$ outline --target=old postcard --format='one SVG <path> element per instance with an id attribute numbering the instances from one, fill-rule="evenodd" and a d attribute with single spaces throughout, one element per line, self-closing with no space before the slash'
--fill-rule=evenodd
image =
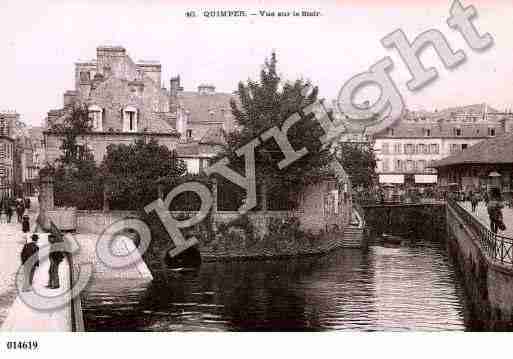
<path id="1" fill-rule="evenodd" d="M 414 332 L 509 331 L 513 329 L 513 99 L 510 88 L 513 3 L 505 0 L 267 1 L 117 1 L 48 0 L 31 3 L 3 0 L 0 24 L 2 83 L 0 94 L 0 320 L 5 353 L 42 351 L 43 333 L 102 332 Z"/>

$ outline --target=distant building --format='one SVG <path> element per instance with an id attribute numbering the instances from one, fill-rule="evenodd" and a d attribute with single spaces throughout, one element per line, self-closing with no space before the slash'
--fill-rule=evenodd
<path id="1" fill-rule="evenodd" d="M 181 143 L 177 148 L 178 157 L 185 161 L 187 168 L 187 172 L 191 174 L 197 174 L 202 173 L 204 169 L 208 167 L 211 163 L 213 158 L 225 142 L 223 129 L 213 127 L 209 129 L 199 141 L 191 141 L 187 143 Z"/>
<path id="2" fill-rule="evenodd" d="M 199 86 L 197 91 L 184 91 L 180 83 L 180 76 L 171 79 L 170 92 L 170 104 L 172 110 L 176 112 L 177 120 L 177 124 L 176 128 L 181 135 L 181 140 L 189 142 L 200 141 L 210 130 L 222 130 L 226 132 L 230 132 L 234 130 L 235 126 L 230 104 L 230 100 L 238 100 L 233 94 L 216 92 L 215 86 L 203 84 Z"/>
<path id="3" fill-rule="evenodd" d="M 378 164 L 379 183 L 402 183 L 421 186 L 438 183 L 437 171 L 432 166 L 433 162 L 457 153 L 470 147 L 483 140 L 496 137 L 508 132 L 513 132 L 513 115 L 509 113 L 501 113 L 486 106 L 475 105 L 460 108 L 464 110 L 458 111 L 456 108 L 433 113 L 418 117 L 418 113 L 410 112 L 397 123 L 374 136 L 375 143 L 374 148 L 377 152 Z M 483 112 L 477 112 L 475 108 L 481 108 Z"/>
<path id="4" fill-rule="evenodd" d="M 482 141 L 475 145 L 463 151 L 433 163 L 433 167 L 437 168 L 439 176 L 438 180 L 439 186 L 457 185 L 458 188 L 465 191 L 485 189 L 493 186 L 500 187 L 504 193 L 509 195 L 513 187 L 513 133 L 509 133 Z"/>
<path id="5" fill-rule="evenodd" d="M 19 120 L 19 114 L 12 112 L 0 112 L 0 198 L 10 197 L 14 195 L 15 184 L 14 179 L 14 160 L 15 156 L 14 154 L 15 150 L 14 129 L 17 120 Z"/>

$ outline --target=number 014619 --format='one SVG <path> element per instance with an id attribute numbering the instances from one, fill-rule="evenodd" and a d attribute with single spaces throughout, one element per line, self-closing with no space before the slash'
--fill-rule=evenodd
<path id="1" fill-rule="evenodd" d="M 38 348 L 38 342 L 36 341 L 8 341 L 6 345 L 8 350 L 37 350 Z"/>

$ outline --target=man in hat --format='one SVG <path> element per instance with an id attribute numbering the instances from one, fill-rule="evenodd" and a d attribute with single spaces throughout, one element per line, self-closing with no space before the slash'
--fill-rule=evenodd
<path id="1" fill-rule="evenodd" d="M 58 239 L 56 235 L 52 233 L 48 237 L 51 247 L 49 256 L 50 260 L 49 277 L 49 282 L 47 287 L 51 289 L 56 289 L 60 287 L 59 272 L 59 264 L 63 261 L 64 255 L 62 251 L 55 250 L 55 246 L 59 243 L 62 243 L 62 240 Z"/>
<path id="2" fill-rule="evenodd" d="M 38 253 L 39 249 L 37 242 L 39 238 L 37 234 L 32 234 L 32 242 L 26 243 L 23 248 L 21 254 L 21 261 L 24 268 L 24 278 L 23 291 L 29 291 L 32 286 L 35 270 L 39 265 Z"/>

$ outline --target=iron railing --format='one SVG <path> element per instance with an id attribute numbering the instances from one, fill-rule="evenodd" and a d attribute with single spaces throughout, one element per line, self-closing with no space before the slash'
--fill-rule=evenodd
<path id="1" fill-rule="evenodd" d="M 488 257 L 502 264 L 513 265 L 513 239 L 503 236 L 494 233 L 458 203 L 453 200 L 448 200 L 447 203 L 458 215 L 476 236 L 483 249 Z"/>

